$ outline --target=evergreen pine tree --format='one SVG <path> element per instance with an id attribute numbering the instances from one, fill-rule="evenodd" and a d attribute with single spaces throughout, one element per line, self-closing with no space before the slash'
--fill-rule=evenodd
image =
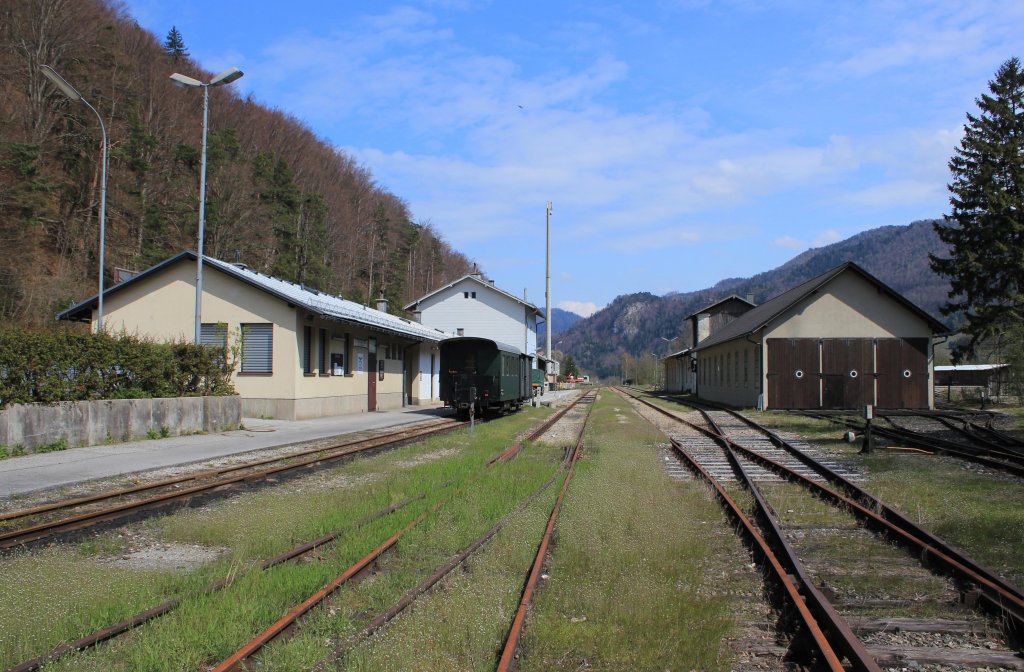
<path id="1" fill-rule="evenodd" d="M 176 26 L 172 26 L 163 45 L 165 52 L 170 58 L 172 62 L 176 62 L 189 55 L 189 53 L 184 43 L 181 33 L 177 30 Z"/>
<path id="2" fill-rule="evenodd" d="M 969 351 L 973 350 L 979 339 L 997 335 L 1024 320 L 1024 73 L 1018 58 L 1011 58 L 1000 67 L 994 80 L 989 83 L 990 94 L 983 94 L 976 101 L 980 111 L 978 117 L 968 113 L 964 136 L 949 163 L 953 181 L 948 186 L 951 193 L 952 214 L 934 225 L 939 238 L 950 247 L 948 259 L 931 256 L 932 269 L 937 273 L 950 279 L 952 289 L 943 314 L 963 313 L 966 323 L 964 330 L 970 336 Z"/>

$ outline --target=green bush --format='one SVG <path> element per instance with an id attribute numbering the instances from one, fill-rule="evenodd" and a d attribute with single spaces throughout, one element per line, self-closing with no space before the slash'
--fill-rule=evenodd
<path id="1" fill-rule="evenodd" d="M 236 393 L 229 379 L 234 363 L 226 348 L 210 348 L 188 343 L 158 343 L 131 336 L 116 336 L 65 331 L 44 333 L 13 329 L 0 329 L 0 408 L 21 403 L 134 398 L 229 395 Z"/>

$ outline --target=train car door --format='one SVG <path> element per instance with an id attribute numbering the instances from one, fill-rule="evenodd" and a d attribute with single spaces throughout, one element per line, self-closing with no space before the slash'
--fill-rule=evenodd
<path id="1" fill-rule="evenodd" d="M 376 396 L 377 382 L 377 357 L 376 350 L 377 342 L 375 338 L 368 338 L 368 363 L 367 368 L 368 392 L 367 411 L 372 412 L 377 411 L 377 400 Z"/>

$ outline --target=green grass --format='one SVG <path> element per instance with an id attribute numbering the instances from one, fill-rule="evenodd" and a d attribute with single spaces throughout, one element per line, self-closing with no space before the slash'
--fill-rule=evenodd
<path id="1" fill-rule="evenodd" d="M 0 560 L 0 663 L 5 667 L 35 656 L 63 641 L 78 637 L 171 597 L 191 595 L 176 612 L 96 650 L 60 662 L 48 669 L 103 670 L 190 670 L 221 659 L 376 546 L 433 502 L 455 494 L 444 484 L 479 472 L 484 462 L 509 444 L 510 438 L 551 411 L 534 409 L 502 421 L 479 425 L 473 438 L 463 431 L 344 465 L 334 471 L 344 476 L 345 486 L 300 492 L 271 490 L 259 491 L 141 524 L 158 541 L 197 544 L 227 549 L 221 559 L 191 572 L 143 571 L 113 567 L 105 558 L 123 551 L 125 542 L 113 531 L 78 546 L 64 545 Z M 245 573 L 260 560 L 338 528 L 346 530 L 337 543 L 319 552 L 320 561 L 293 563 L 264 572 Z M 522 496 L 484 481 L 444 510 L 457 521 L 468 514 L 494 519 L 502 507 L 491 500 Z M 515 461 L 517 476 L 506 480 L 520 490 L 542 480 L 556 467 L 559 454 L 548 459 Z M 424 493 L 429 497 L 357 530 L 352 523 L 390 504 Z M 235 586 L 209 596 L 194 596 L 198 588 L 227 575 L 241 575 Z M 455 454 L 437 461 L 422 458 L 441 449 L 456 449 Z M 429 536 L 439 522 L 418 533 Z M 404 586 L 388 592 L 388 598 L 405 590 Z M 39 610 L 32 606 L 40 600 L 47 606 Z M 449 547 L 462 541 L 452 538 Z"/>
<path id="2" fill-rule="evenodd" d="M 596 406 L 588 429 L 585 455 L 565 501 L 549 570 L 551 577 L 538 594 L 525 631 L 521 670 L 600 669 L 610 670 L 729 669 L 730 655 L 722 645 L 734 627 L 730 592 L 757 592 L 756 580 L 737 571 L 749 558 L 705 488 L 694 483 L 680 484 L 670 482 L 660 468 L 657 442 L 665 440 L 619 396 L 606 391 Z"/>
<path id="3" fill-rule="evenodd" d="M 861 458 L 871 474 L 866 489 L 950 543 L 962 549 L 980 563 L 1003 575 L 1018 586 L 1024 584 L 1024 491 L 1019 480 L 979 473 L 968 468 L 964 462 L 953 458 L 877 451 Z"/>

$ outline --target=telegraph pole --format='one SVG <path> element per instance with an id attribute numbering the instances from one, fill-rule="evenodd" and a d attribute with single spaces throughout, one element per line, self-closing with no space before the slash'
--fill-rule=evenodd
<path id="1" fill-rule="evenodd" d="M 551 256 L 550 233 L 550 224 L 552 212 L 552 202 L 548 201 L 546 205 L 546 291 L 545 295 L 546 299 L 546 355 L 551 361 L 553 350 L 551 324 L 552 317 L 551 312 L 552 308 L 551 303 Z"/>

